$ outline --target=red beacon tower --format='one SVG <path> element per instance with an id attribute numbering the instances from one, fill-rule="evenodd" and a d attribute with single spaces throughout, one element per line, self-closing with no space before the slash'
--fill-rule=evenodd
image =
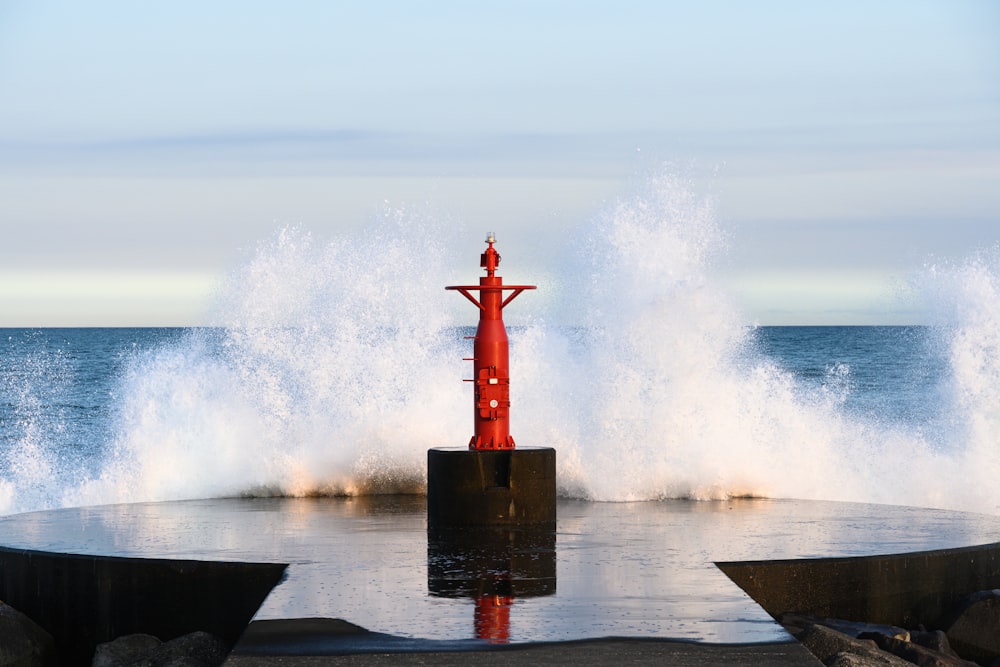
<path id="1" fill-rule="evenodd" d="M 480 317 L 474 340 L 473 357 L 465 359 L 473 361 L 474 379 L 474 434 L 469 443 L 469 449 L 477 450 L 514 449 L 515 443 L 509 428 L 510 389 L 508 337 L 502 317 L 502 309 L 525 290 L 535 289 L 534 285 L 503 285 L 503 279 L 495 273 L 502 258 L 494 247 L 495 238 L 492 232 L 487 237 L 488 248 L 481 256 L 480 264 L 486 271 L 486 276 L 480 278 L 480 284 L 476 286 L 450 286 L 445 289 L 458 291 L 480 309 Z M 473 296 L 472 291 L 479 291 L 480 299 Z M 504 299 L 504 291 L 513 291 Z"/>
<path id="2" fill-rule="evenodd" d="M 503 308 L 525 290 L 536 289 L 534 285 L 506 285 L 496 272 L 501 258 L 495 247 L 495 237 L 491 232 L 486 239 L 487 249 L 481 256 L 480 265 L 486 272 L 477 285 L 445 287 L 459 292 L 479 309 L 479 321 L 473 347 L 473 385 L 474 433 L 467 448 L 439 447 L 428 450 L 427 488 L 429 530 L 482 526 L 555 526 L 555 450 L 549 447 L 516 447 L 509 426 L 510 404 L 509 343 L 502 315 Z"/>

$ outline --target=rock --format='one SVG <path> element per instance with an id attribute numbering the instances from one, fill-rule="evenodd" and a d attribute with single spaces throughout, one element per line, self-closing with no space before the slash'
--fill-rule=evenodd
<path id="1" fill-rule="evenodd" d="M 58 665 L 55 641 L 52 636 L 21 612 L 0 601 L 0 667 L 29 667 Z"/>
<path id="2" fill-rule="evenodd" d="M 781 615 L 779 622 L 788 629 L 792 634 L 796 634 L 795 629 L 801 629 L 816 624 L 824 626 L 855 638 L 864 633 L 877 633 L 910 641 L 910 631 L 896 626 L 852 621 L 840 619 L 820 617 L 795 613 L 787 613 Z"/>
<path id="3" fill-rule="evenodd" d="M 873 641 L 855 639 L 845 634 L 822 625 L 812 625 L 805 628 L 797 638 L 818 659 L 828 665 L 840 659 L 840 667 L 851 665 L 865 666 L 870 665 L 880 665 L 900 667 L 912 667 L 912 663 L 880 650 Z M 843 654 L 849 654 L 848 658 Z"/>
<path id="4" fill-rule="evenodd" d="M 829 667 L 913 667 L 912 664 L 893 655 L 880 652 L 870 655 L 860 655 L 852 653 L 843 652 L 835 654 L 828 660 L 824 663 Z"/>
<path id="5" fill-rule="evenodd" d="M 91 667 L 119 667 L 125 665 L 130 665 L 144 658 L 163 642 L 156 637 L 146 634 L 133 634 L 120 637 L 110 642 L 102 643 L 97 646 Z"/>
<path id="6" fill-rule="evenodd" d="M 229 646 L 220 638 L 208 633 L 199 631 L 187 634 L 164 643 L 155 648 L 140 662 L 134 663 L 135 667 L 217 667 L 224 662 L 228 654 Z"/>
<path id="7" fill-rule="evenodd" d="M 914 643 L 924 647 L 952 657 L 959 657 L 957 653 L 952 649 L 948 641 L 947 636 L 942 630 L 936 630 L 934 631 L 917 631 L 911 632 L 911 641 Z"/>
<path id="8" fill-rule="evenodd" d="M 124 636 L 98 646 L 93 662 L 91 667 L 217 667 L 225 661 L 229 647 L 222 639 L 205 632 L 195 632 L 164 642 L 150 635 L 139 634 Z"/>
<path id="9" fill-rule="evenodd" d="M 921 667 L 977 667 L 976 663 L 969 662 L 958 657 L 944 654 L 908 641 L 876 633 L 864 633 L 860 638 L 873 640 L 880 649 Z"/>
<path id="10" fill-rule="evenodd" d="M 959 604 L 955 614 L 955 619 L 945 630 L 950 645 L 958 654 L 986 665 L 1000 656 L 1000 589 L 977 592 L 967 597 Z"/>

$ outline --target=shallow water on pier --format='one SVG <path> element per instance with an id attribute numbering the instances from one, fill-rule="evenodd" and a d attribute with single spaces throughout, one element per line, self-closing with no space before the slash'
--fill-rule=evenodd
<path id="1" fill-rule="evenodd" d="M 223 499 L 74 508 L 0 517 L 4 546 L 105 555 L 290 563 L 286 580 L 274 589 L 257 614 L 257 619 L 339 617 L 375 631 L 422 639 L 527 642 L 614 636 L 671 638 L 715 643 L 784 641 L 788 635 L 713 564 L 721 561 L 885 554 L 990 543 L 1000 535 L 1000 517 L 940 510 L 834 502 L 751 499 L 716 501 L 679 500 L 614 503 L 560 500 L 556 531 L 503 530 L 427 535 L 425 499 L 420 496 L 373 496 L 354 498 L 285 498 Z"/>

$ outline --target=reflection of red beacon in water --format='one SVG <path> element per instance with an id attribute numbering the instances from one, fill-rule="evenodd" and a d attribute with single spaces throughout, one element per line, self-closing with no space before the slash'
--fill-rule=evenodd
<path id="1" fill-rule="evenodd" d="M 458 291 L 481 310 L 474 343 L 473 364 L 475 430 L 468 447 L 475 450 L 512 449 L 516 446 L 509 428 L 510 388 L 508 339 L 501 311 L 524 290 L 535 289 L 533 285 L 504 285 L 501 277 L 495 274 L 501 258 L 494 247 L 495 237 L 491 231 L 486 240 L 488 248 L 481 256 L 481 265 L 488 274 L 480 278 L 480 284 L 475 286 L 450 286 L 445 289 Z M 472 295 L 473 291 L 479 291 L 479 299 Z M 504 299 L 504 291 L 512 292 Z"/>
<path id="2" fill-rule="evenodd" d="M 475 601 L 474 625 L 476 638 L 485 640 L 489 643 L 498 644 L 508 643 L 510 639 L 510 612 L 514 601 L 513 596 L 487 592 L 479 595 Z"/>

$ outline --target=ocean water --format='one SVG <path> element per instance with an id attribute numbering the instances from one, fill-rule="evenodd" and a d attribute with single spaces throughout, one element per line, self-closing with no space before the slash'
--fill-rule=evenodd
<path id="1" fill-rule="evenodd" d="M 726 243 L 710 205 L 679 179 L 661 175 L 580 227 L 572 251 L 558 250 L 562 273 L 538 278 L 501 271 L 506 280 L 538 283 L 541 307 L 520 309 L 520 299 L 504 313 L 511 336 L 512 431 L 519 444 L 556 447 L 560 494 L 595 501 L 748 497 L 820 499 L 913 505 L 1000 514 L 1000 264 L 990 251 L 951 266 L 928 267 L 912 285 L 925 298 L 929 325 L 907 327 L 760 327 L 743 315 L 715 276 Z M 298 228 L 281 229 L 233 272 L 210 317 L 220 326 L 194 329 L 0 329 L 0 513 L 103 503 L 214 497 L 422 492 L 427 448 L 465 444 L 472 430 L 465 324 L 474 325 L 475 313 L 442 287 L 469 279 L 453 267 L 476 262 L 449 245 L 450 233 L 418 215 L 389 211 L 363 237 L 320 239 Z"/>

